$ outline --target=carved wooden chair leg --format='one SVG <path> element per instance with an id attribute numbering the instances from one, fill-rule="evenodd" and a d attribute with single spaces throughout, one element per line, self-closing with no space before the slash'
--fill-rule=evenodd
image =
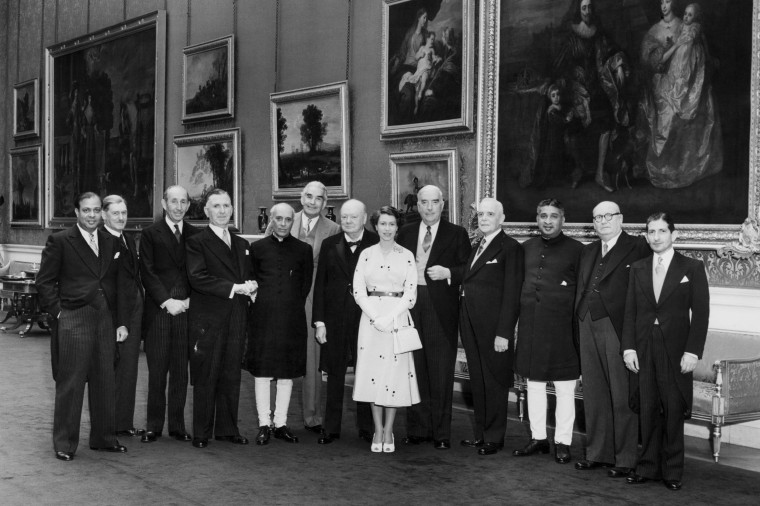
<path id="1" fill-rule="evenodd" d="M 725 400 L 722 396 L 722 389 L 723 379 L 721 362 L 717 360 L 713 367 L 716 369 L 716 374 L 715 391 L 713 397 L 712 413 L 711 420 L 713 427 L 712 435 L 713 445 L 713 454 L 714 460 L 717 464 L 719 459 L 721 440 L 721 427 L 724 421 L 725 413 Z"/>
<path id="2" fill-rule="evenodd" d="M 525 415 L 525 407 L 526 395 L 525 390 L 521 387 L 518 391 L 518 397 L 519 419 L 523 423 Z"/>

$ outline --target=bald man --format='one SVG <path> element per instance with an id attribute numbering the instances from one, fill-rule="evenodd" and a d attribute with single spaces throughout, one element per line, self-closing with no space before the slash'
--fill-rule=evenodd
<path id="1" fill-rule="evenodd" d="M 491 455 L 503 448 L 507 419 L 508 392 L 513 383 L 514 335 L 520 308 L 520 296 L 524 275 L 524 254 L 520 244 L 502 231 L 501 225 L 505 218 L 502 204 L 494 198 L 484 198 L 477 210 L 478 225 L 483 237 L 468 259 L 463 275 L 460 317 L 460 328 L 467 359 L 474 409 L 474 439 L 461 441 L 462 446 L 477 448 L 478 455 Z"/>
<path id="2" fill-rule="evenodd" d="M 250 315 L 246 368 L 255 378 L 255 392 L 259 423 L 259 432 L 255 440 L 258 445 L 268 444 L 272 432 L 277 439 L 296 444 L 298 439 L 287 426 L 287 416 L 294 378 L 303 377 L 306 372 L 307 346 L 307 321 L 305 302 L 312 285 L 313 256 L 311 246 L 291 235 L 295 213 L 290 205 L 281 202 L 270 209 L 272 234 L 252 244 L 249 250 L 254 279 L 258 284 L 258 294 Z M 277 379 L 276 397 L 273 420 L 270 414 L 270 382 Z"/>
<path id="3" fill-rule="evenodd" d="M 452 406 L 454 373 L 458 339 L 458 321 L 459 289 L 462 273 L 471 249 L 467 232 L 464 228 L 442 220 L 444 201 L 442 192 L 436 185 L 426 185 L 418 191 L 418 208 L 422 221 L 402 228 L 398 236 L 398 243 L 414 253 L 418 275 L 417 302 L 411 312 L 415 326 L 420 334 L 423 348 L 413 352 L 421 402 L 407 409 L 407 436 L 403 441 L 407 444 L 417 444 L 433 440 L 434 448 L 444 450 L 450 448 Z"/>
<path id="4" fill-rule="evenodd" d="M 346 371 L 348 366 L 354 367 L 356 361 L 358 328 L 361 312 L 352 295 L 353 276 L 360 253 L 365 249 L 379 242 L 378 235 L 365 229 L 367 218 L 366 206 L 358 200 L 349 200 L 342 205 L 340 212 L 340 223 L 343 233 L 326 238 L 322 244 L 315 281 L 312 319 L 316 332 L 316 337 L 321 346 L 320 355 L 320 370 L 327 374 L 327 394 L 322 436 L 318 440 L 318 444 L 329 444 L 340 437 Z M 373 424 L 369 403 L 357 402 L 357 427 L 361 438 L 371 441 Z"/>

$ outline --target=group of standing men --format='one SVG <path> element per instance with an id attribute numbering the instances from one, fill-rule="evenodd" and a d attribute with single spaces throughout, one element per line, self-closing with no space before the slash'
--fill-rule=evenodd
<path id="1" fill-rule="evenodd" d="M 183 220 L 189 204 L 185 188 L 168 187 L 162 201 L 166 216 L 143 232 L 139 257 L 134 241 L 122 234 L 128 216 L 123 198 L 85 193 L 77 201 L 77 225 L 49 237 L 36 281 L 42 306 L 53 318 L 52 360 L 56 391 L 53 440 L 57 459 L 72 460 L 77 447 L 84 387 L 88 381 L 92 427 L 89 446 L 97 451 L 127 452 L 115 437 L 140 435 L 147 444 L 161 436 L 168 404 L 168 435 L 203 449 L 211 438 L 247 445 L 237 426 L 241 361 L 254 376 L 260 429 L 255 443 L 268 444 L 270 435 L 288 442 L 299 441 L 285 425 L 293 379 L 304 376 L 304 428 L 320 433 L 320 445 L 340 439 L 345 375 L 355 360 L 360 310 L 351 296 L 353 274 L 360 251 L 378 242 L 378 236 L 366 228 L 366 205 L 353 199 L 342 205 L 340 226 L 322 216 L 328 197 L 322 183 L 311 182 L 302 190 L 300 213 L 283 203 L 272 207 L 270 235 L 251 246 L 227 229 L 233 209 L 228 193 L 213 189 L 204 202 L 210 227 L 200 230 Z M 607 467 L 609 477 L 625 477 L 632 485 L 662 478 L 669 489 L 680 489 L 683 464 L 683 422 L 691 407 L 691 375 L 705 343 L 710 298 L 703 264 L 674 252 L 675 229 L 672 218 L 664 212 L 650 216 L 645 237 L 633 237 L 622 230 L 623 215 L 615 202 L 602 202 L 593 209 L 593 224 L 599 239 L 585 246 L 563 234 L 564 208 L 556 199 L 541 200 L 536 211 L 540 235 L 521 245 L 502 231 L 503 204 L 488 197 L 478 204 L 477 219 L 482 237 L 473 249 L 465 229 L 441 219 L 445 203 L 440 188 L 426 185 L 417 193 L 421 222 L 401 227 L 397 242 L 414 253 L 420 283 L 412 315 L 424 346 L 413 353 L 421 402 L 408 408 L 406 444 L 432 443 L 436 449 L 450 449 L 453 380 L 458 334 L 466 350 L 475 415 L 474 437 L 460 443 L 488 456 L 503 448 L 509 392 L 515 371 L 527 379 L 531 441 L 512 455 L 526 456 L 550 451 L 546 430 L 546 384 L 552 382 L 557 393 L 555 461 L 569 463 L 575 411 L 574 391 L 582 368 L 586 419 L 586 458 L 574 465 L 579 471 Z M 147 431 L 133 427 L 135 388 L 141 329 L 149 367 Z M 368 404 L 357 404 L 358 436 L 369 441 L 373 424 Z M 183 424 L 189 365 L 194 389 L 192 438 Z M 321 371 L 327 374 L 327 405 L 321 414 Z M 270 410 L 270 383 L 278 380 L 273 419 Z M 637 457 L 638 423 L 642 432 L 643 454 Z M 248 355 L 242 357 L 248 329 Z"/>

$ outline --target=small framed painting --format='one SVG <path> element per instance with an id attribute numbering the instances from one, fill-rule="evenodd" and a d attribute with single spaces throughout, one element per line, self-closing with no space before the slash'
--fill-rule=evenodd
<path id="1" fill-rule="evenodd" d="M 42 203 L 42 147 L 39 145 L 11 150 L 9 156 L 10 190 L 10 211 L 11 217 L 10 222 L 12 227 L 42 227 L 43 223 L 41 201 Z"/>
<path id="2" fill-rule="evenodd" d="M 221 38 L 187 47 L 183 51 L 183 96 L 182 119 L 183 123 L 221 118 L 230 118 L 234 116 L 234 36 L 230 35 Z"/>
<path id="3" fill-rule="evenodd" d="M 15 138 L 39 136 L 39 79 L 36 78 L 14 85 L 14 121 L 13 134 Z"/>
<path id="4" fill-rule="evenodd" d="M 443 192 L 444 206 L 442 218 L 454 224 L 458 223 L 458 196 L 457 179 L 458 169 L 456 149 L 390 154 L 391 184 L 392 191 L 391 204 L 403 214 L 405 223 L 415 223 L 421 220 L 417 207 L 417 192 L 426 185 L 435 185 Z"/>

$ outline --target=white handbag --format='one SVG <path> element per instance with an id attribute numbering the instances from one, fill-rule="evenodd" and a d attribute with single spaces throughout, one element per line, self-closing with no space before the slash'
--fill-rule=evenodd
<path id="1" fill-rule="evenodd" d="M 397 317 L 394 317 L 393 324 L 393 328 L 392 332 L 393 336 L 394 354 L 402 354 L 423 348 L 417 329 L 412 325 L 399 327 Z"/>

